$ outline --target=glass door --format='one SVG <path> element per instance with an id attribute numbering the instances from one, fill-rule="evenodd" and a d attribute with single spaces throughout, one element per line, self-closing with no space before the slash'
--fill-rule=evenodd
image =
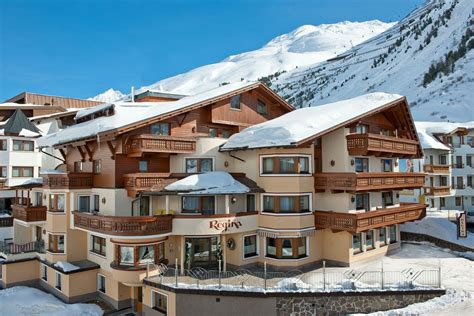
<path id="1" fill-rule="evenodd" d="M 189 255 L 191 263 L 191 267 L 201 267 L 208 268 L 217 266 L 217 258 L 218 246 L 217 237 L 212 237 L 208 238 L 187 238 L 186 243 L 189 243 L 191 247 L 189 249 L 190 253 Z"/>

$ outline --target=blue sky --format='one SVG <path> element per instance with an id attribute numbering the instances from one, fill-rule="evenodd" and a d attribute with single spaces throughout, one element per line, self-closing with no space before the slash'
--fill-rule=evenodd
<path id="1" fill-rule="evenodd" d="M 421 0 L 323 0 L 305 1 L 299 0 L 219 1 L 177 0 L 173 1 L 91 0 L 0 0 L 0 102 L 25 90 L 26 91 L 83 98 L 93 96 L 111 87 L 127 92 L 132 85 L 140 87 L 203 65 L 220 61 L 229 55 L 259 48 L 272 38 L 306 24 L 334 23 L 346 20 L 359 21 L 377 19 L 387 22 L 399 20 L 425 1 Z"/>

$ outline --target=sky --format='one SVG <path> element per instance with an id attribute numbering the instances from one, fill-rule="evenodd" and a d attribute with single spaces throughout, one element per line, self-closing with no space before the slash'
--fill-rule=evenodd
<path id="1" fill-rule="evenodd" d="M 220 61 L 230 55 L 260 48 L 271 39 L 306 24 L 336 23 L 343 21 L 364 21 L 376 19 L 386 22 L 398 21 L 416 7 L 422 5 L 424 0 L 266 0 L 237 0 L 231 1 L 187 0 L 164 1 L 114 0 L 0 0 L 0 102 L 24 91 L 81 98 L 92 97 L 111 87 L 128 93 L 131 86 L 140 87 L 187 71 L 200 66 Z"/>

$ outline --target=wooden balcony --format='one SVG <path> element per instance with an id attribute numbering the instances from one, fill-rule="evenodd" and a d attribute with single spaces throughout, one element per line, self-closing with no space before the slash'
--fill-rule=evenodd
<path id="1" fill-rule="evenodd" d="M 414 140 L 368 133 L 369 134 L 350 134 L 346 136 L 349 155 L 356 156 L 362 155 L 365 156 L 371 155 L 389 157 L 399 157 L 406 158 L 418 156 L 418 149 L 419 141 Z"/>
<path id="2" fill-rule="evenodd" d="M 46 221 L 47 207 L 45 206 L 38 206 L 13 204 L 15 205 L 12 205 L 13 217 L 24 222 L 35 222 Z"/>
<path id="3" fill-rule="evenodd" d="M 434 187 L 425 187 L 424 190 L 425 195 L 434 196 L 446 196 L 451 194 L 451 188 L 448 186 L 440 186 L 436 187 L 432 186 Z"/>
<path id="4" fill-rule="evenodd" d="M 440 165 L 430 164 L 426 164 L 423 166 L 424 172 L 430 173 L 441 174 L 449 174 L 450 172 L 450 165 Z"/>
<path id="5" fill-rule="evenodd" d="M 13 225 L 13 217 L 0 217 L 0 227 L 12 227 Z"/>
<path id="6" fill-rule="evenodd" d="M 354 192 L 365 191 L 397 190 L 420 188 L 424 186 L 425 177 L 425 173 L 412 173 L 390 172 L 370 172 L 366 173 L 315 173 L 314 178 L 316 192 L 325 190 Z"/>
<path id="7" fill-rule="evenodd" d="M 150 216 L 113 216 L 95 215 L 90 213 L 76 212 L 74 214 L 74 225 L 75 227 L 109 235 L 122 236 L 140 236 L 157 235 L 169 233 L 172 231 L 172 215 Z"/>
<path id="8" fill-rule="evenodd" d="M 129 157 L 141 157 L 145 153 L 191 153 L 195 152 L 196 146 L 196 140 L 189 138 L 185 138 L 148 134 L 132 136 L 128 141 L 126 147 L 126 152 Z"/>
<path id="9" fill-rule="evenodd" d="M 93 187 L 93 173 L 52 173 L 43 175 L 43 188 L 50 189 L 87 189 Z"/>
<path id="10" fill-rule="evenodd" d="M 159 191 L 163 189 L 168 185 L 176 181 L 185 177 L 190 174 L 172 173 L 135 173 L 131 174 L 126 174 L 123 176 L 125 188 L 127 189 L 128 196 L 135 197 L 138 192 L 143 191 Z"/>
<path id="11" fill-rule="evenodd" d="M 353 233 L 357 233 L 368 230 L 422 219 L 426 214 L 426 209 L 427 205 L 415 203 L 400 203 L 400 206 L 396 207 L 387 208 L 361 213 L 347 213 L 327 211 L 314 211 L 315 221 L 315 227 L 318 229 L 323 229 L 328 228 L 337 231 L 347 231 Z"/>

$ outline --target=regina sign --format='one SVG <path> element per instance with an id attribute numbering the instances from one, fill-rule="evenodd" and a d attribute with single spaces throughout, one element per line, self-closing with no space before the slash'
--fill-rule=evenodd
<path id="1" fill-rule="evenodd" d="M 180 235 L 209 235 L 224 234 L 244 232 L 256 230 L 258 225 L 257 215 L 233 216 L 229 217 L 224 215 L 223 217 L 211 217 L 185 216 L 175 217 L 173 220 L 173 234 Z"/>

